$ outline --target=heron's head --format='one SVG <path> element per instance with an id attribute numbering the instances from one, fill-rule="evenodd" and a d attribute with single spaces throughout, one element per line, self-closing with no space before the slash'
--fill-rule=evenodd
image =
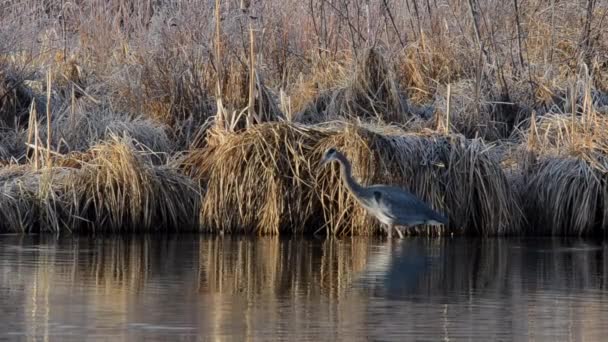
<path id="1" fill-rule="evenodd" d="M 330 148 L 325 151 L 325 152 L 322 159 L 322 165 L 326 165 L 331 162 L 335 160 L 338 160 L 337 155 L 340 153 L 334 148 Z"/>

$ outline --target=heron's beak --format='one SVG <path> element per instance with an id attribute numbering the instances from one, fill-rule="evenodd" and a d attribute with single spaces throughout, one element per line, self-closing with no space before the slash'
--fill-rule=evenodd
<path id="1" fill-rule="evenodd" d="M 332 160 L 329 158 L 323 157 L 323 159 L 321 161 L 321 166 L 325 166 Z"/>

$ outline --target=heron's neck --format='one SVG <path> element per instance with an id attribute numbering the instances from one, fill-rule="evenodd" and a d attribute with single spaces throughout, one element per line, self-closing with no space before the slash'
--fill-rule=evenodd
<path id="1" fill-rule="evenodd" d="M 339 160 L 341 167 L 341 176 L 343 181 L 345 185 L 352 193 L 356 195 L 360 195 L 363 191 L 363 187 L 359 184 L 355 180 L 352 175 L 352 168 L 350 163 L 343 155 L 339 155 L 337 159 Z"/>

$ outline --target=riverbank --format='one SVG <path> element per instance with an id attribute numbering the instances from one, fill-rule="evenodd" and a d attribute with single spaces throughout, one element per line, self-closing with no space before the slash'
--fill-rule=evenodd
<path id="1" fill-rule="evenodd" d="M 351 15 L 335 17 L 334 8 L 313 15 L 295 2 L 270 2 L 241 9 L 226 4 L 163 4 L 110 2 L 108 6 L 81 3 L 59 8 L 36 5 L 1 9 L 0 59 L 0 232 L 146 232 L 150 231 L 266 234 L 381 235 L 380 225 L 360 208 L 342 185 L 336 166 L 319 166 L 321 155 L 329 147 L 339 148 L 352 162 L 356 179 L 365 184 L 379 183 L 402 186 L 451 218 L 447 228 L 417 227 L 406 232 L 413 235 L 604 235 L 608 226 L 608 103 L 607 45 L 591 38 L 607 33 L 601 25 L 593 25 L 607 10 L 596 5 L 583 9 L 572 4 L 546 5 L 541 15 L 528 3 L 522 9 L 503 8 L 513 16 L 495 16 L 484 3 L 471 17 L 466 6 L 450 4 L 419 17 L 415 28 L 407 7 L 386 2 L 368 7 L 368 30 L 353 24 Z M 571 20 L 590 23 L 588 30 L 573 32 Z M 337 36 L 321 35 L 318 18 Z M 200 23 L 200 17 L 215 18 L 212 26 Z M 492 29 L 479 24 L 486 20 L 500 25 Z M 551 25 L 537 19 L 551 12 Z M 517 48 L 504 42 L 517 36 Z M 272 20 L 262 15 L 272 8 Z"/>

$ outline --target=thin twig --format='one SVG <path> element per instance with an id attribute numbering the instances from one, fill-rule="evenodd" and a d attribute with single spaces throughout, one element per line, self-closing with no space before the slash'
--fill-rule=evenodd
<path id="1" fill-rule="evenodd" d="M 215 54 L 216 60 L 215 64 L 217 67 L 216 72 L 217 76 L 216 89 L 216 98 L 218 105 L 216 116 L 216 124 L 221 128 L 225 128 L 224 123 L 224 112 L 222 106 L 222 90 L 221 83 L 223 80 L 222 70 L 221 55 L 221 41 L 220 4 L 220 0 L 215 0 L 215 19 L 216 23 L 215 32 Z"/>
<path id="2" fill-rule="evenodd" d="M 452 84 L 448 83 L 447 88 L 447 98 L 446 111 L 445 134 L 447 135 L 449 134 L 450 118 L 450 112 L 451 92 L 451 85 Z"/>
<path id="3" fill-rule="evenodd" d="M 249 87 L 248 111 L 247 122 L 247 126 L 250 127 L 254 124 L 255 110 L 255 80 L 256 76 L 255 71 L 254 33 L 252 28 L 250 25 L 249 29 L 250 35 L 250 59 L 249 68 L 250 72 Z"/>
<path id="4" fill-rule="evenodd" d="M 401 35 L 395 23 L 395 21 L 391 11 L 388 5 L 388 0 L 383 0 L 384 7 L 387 14 L 399 41 L 403 49 L 405 47 L 405 43 L 403 41 L 401 37 Z"/>
<path id="5" fill-rule="evenodd" d="M 47 123 L 47 166 L 48 168 L 52 167 L 51 162 L 50 154 L 51 148 L 52 129 L 51 124 L 51 95 L 52 79 L 51 68 L 50 66 L 47 75 L 47 101 L 46 105 Z"/>

